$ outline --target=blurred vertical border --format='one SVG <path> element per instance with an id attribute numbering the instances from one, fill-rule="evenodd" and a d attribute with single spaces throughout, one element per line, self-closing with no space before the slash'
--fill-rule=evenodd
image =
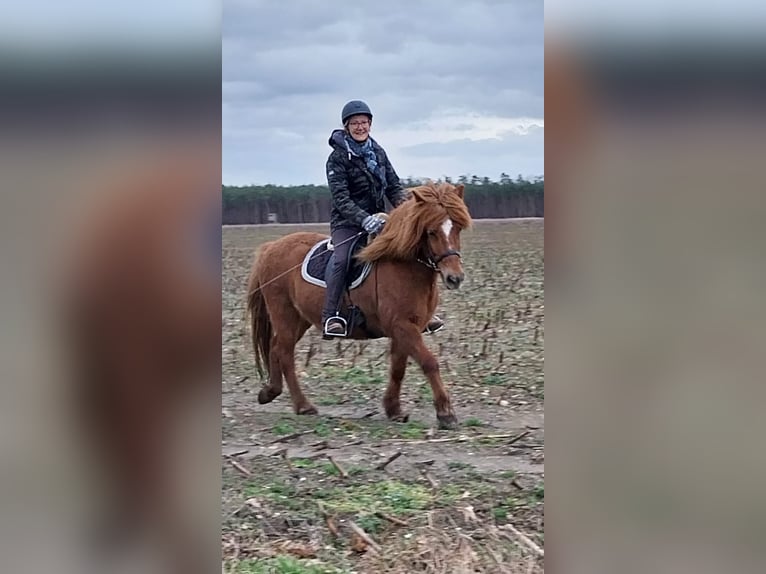
<path id="1" fill-rule="evenodd" d="M 766 43 L 761 32 L 766 12 L 758 3 L 619 3 L 546 1 L 546 238 L 546 326 L 550 334 L 546 342 L 546 533 L 547 565 L 556 572 L 763 572 L 766 552 L 758 539 L 766 520 L 766 506 L 760 492 L 766 473 L 760 442 L 766 425 L 759 411 L 766 391 L 762 383 L 763 263 L 765 197 L 763 193 L 764 125 L 766 118 Z"/>
<path id="2" fill-rule="evenodd" d="M 3 8 L 0 20 L 0 174 L 1 179 L 0 238 L 3 272 L 1 295 L 4 378 L 0 477 L 3 572 L 216 572 L 220 566 L 220 535 L 221 163 L 221 91 L 220 2 L 201 0 L 160 6 L 146 2 L 106 4 L 78 0 L 67 4 L 36 2 Z"/>

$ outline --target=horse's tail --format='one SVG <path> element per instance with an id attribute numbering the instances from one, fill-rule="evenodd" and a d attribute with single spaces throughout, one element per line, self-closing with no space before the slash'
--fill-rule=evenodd
<path id="1" fill-rule="evenodd" d="M 256 369 L 260 377 L 264 378 L 264 373 L 269 371 L 270 344 L 272 335 L 272 325 L 261 289 L 258 270 L 258 264 L 253 269 L 248 284 L 248 292 L 247 307 L 250 318 L 252 340 L 254 352 Z"/>

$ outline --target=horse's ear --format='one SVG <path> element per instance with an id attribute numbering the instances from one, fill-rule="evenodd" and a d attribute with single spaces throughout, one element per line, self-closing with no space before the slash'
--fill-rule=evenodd
<path id="1" fill-rule="evenodd" d="M 416 203 L 425 203 L 426 199 L 425 198 L 421 191 L 417 188 L 413 188 L 411 191 L 412 197 L 415 199 Z"/>
<path id="2" fill-rule="evenodd" d="M 462 199 L 464 198 L 464 184 L 460 183 L 462 184 L 458 184 L 455 186 L 455 190 L 458 196 Z"/>

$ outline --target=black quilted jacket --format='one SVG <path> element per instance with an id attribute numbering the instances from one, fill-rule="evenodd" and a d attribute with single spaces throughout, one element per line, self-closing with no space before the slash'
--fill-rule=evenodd
<path id="1" fill-rule="evenodd" d="M 383 148 L 373 140 L 373 145 L 377 158 L 378 164 L 385 166 L 386 188 L 382 190 L 380 181 L 367 167 L 363 159 L 350 150 L 345 141 L 344 130 L 334 130 L 328 142 L 333 150 L 327 159 L 326 170 L 328 183 L 332 198 L 331 220 L 330 224 L 332 229 L 343 226 L 354 226 L 359 227 L 366 216 L 385 210 L 384 196 L 396 207 L 408 197 Z"/>

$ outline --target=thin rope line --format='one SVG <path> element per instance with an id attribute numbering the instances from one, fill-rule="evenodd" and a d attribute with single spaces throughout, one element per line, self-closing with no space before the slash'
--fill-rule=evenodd
<path id="1" fill-rule="evenodd" d="M 303 259 L 301 262 L 288 269 L 284 272 L 278 275 L 265 283 L 261 284 L 258 288 L 248 293 L 248 297 L 256 293 L 261 290 L 266 286 L 291 272 L 299 267 L 303 266 Z M 360 236 L 365 232 L 358 232 L 358 233 L 343 241 L 337 244 L 339 246 Z M 311 256 L 309 260 L 314 259 L 312 258 L 319 256 L 316 254 Z"/>

